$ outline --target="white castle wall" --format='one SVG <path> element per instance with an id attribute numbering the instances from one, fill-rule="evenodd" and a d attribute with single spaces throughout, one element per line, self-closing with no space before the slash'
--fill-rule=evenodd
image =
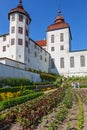
<path id="1" fill-rule="evenodd" d="M 41 75 L 30 72 L 20 69 L 13 67 L 5 65 L 1 63 L 0 64 L 0 77 L 4 78 L 8 77 L 17 78 L 27 78 L 31 81 L 37 82 L 41 81 L 40 76 Z"/>

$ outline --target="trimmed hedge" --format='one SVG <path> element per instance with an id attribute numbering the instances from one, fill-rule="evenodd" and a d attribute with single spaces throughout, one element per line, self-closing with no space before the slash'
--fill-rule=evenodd
<path id="1" fill-rule="evenodd" d="M 4 109 L 12 107 L 19 104 L 23 103 L 27 101 L 35 98 L 39 96 L 43 95 L 43 92 L 37 92 L 33 93 L 23 96 L 11 99 L 5 101 L 1 101 L 0 104 L 0 111 L 4 110 Z"/>
<path id="2" fill-rule="evenodd" d="M 25 86 L 13 87 L 4 88 L 0 88 L 0 92 L 16 92 L 21 90 L 22 89 L 28 90 L 26 89 L 31 90 L 33 90 L 37 87 L 35 85 L 31 85 L 29 86 Z"/>
<path id="3" fill-rule="evenodd" d="M 40 73 L 40 76 L 42 80 L 42 82 L 45 81 L 52 81 L 50 82 L 55 81 L 56 77 L 56 76 L 51 74 L 45 73 Z"/>
<path id="4" fill-rule="evenodd" d="M 2 78 L 4 79 L 0 79 L 0 87 L 7 86 L 14 86 L 12 87 L 17 86 L 21 86 L 22 84 L 22 86 L 26 85 L 30 85 L 31 84 L 29 79 L 25 78 Z"/>

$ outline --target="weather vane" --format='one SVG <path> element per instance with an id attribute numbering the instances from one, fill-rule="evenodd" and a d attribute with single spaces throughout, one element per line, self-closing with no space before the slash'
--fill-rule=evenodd
<path id="1" fill-rule="evenodd" d="M 22 4 L 22 0 L 20 0 L 20 4 Z"/>
<path id="2" fill-rule="evenodd" d="M 58 9 L 60 12 L 60 8 L 61 0 L 59 0 L 58 5 Z"/>

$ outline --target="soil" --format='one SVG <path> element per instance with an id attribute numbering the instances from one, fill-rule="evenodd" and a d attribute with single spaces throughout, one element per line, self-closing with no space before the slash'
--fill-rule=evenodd
<path id="1" fill-rule="evenodd" d="M 75 96 L 73 92 L 73 103 L 72 107 L 69 111 L 66 118 L 63 122 L 60 122 L 59 127 L 58 126 L 57 130 L 77 130 L 77 125 L 78 111 L 78 104 L 76 96 Z M 41 122 L 37 127 L 38 128 L 32 129 L 35 130 L 48 130 L 48 127 L 49 125 L 53 120 L 56 114 L 56 111 L 59 109 L 57 108 L 52 110 L 54 111 L 48 115 L 44 116 Z M 72 89 L 74 90 L 81 94 L 83 101 L 83 110 L 84 120 L 83 129 L 81 130 L 87 130 L 87 102 L 84 101 L 87 101 L 87 100 L 84 100 L 85 98 L 87 99 L 87 89 L 83 89 L 79 88 L 81 89 Z M 18 123 L 15 124 L 14 123 L 10 129 L 11 130 L 22 130 Z"/>

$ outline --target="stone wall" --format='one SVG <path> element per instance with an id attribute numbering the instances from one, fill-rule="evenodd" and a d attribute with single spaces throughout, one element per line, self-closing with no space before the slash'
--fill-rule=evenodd
<path id="1" fill-rule="evenodd" d="M 40 76 L 39 74 L 31 73 L 33 72 L 26 71 L 22 69 L 20 69 L 6 65 L 5 65 L 1 63 L 0 64 L 0 77 L 4 78 L 8 77 L 17 78 L 26 78 L 30 79 L 30 81 L 38 82 L 41 81 Z"/>

